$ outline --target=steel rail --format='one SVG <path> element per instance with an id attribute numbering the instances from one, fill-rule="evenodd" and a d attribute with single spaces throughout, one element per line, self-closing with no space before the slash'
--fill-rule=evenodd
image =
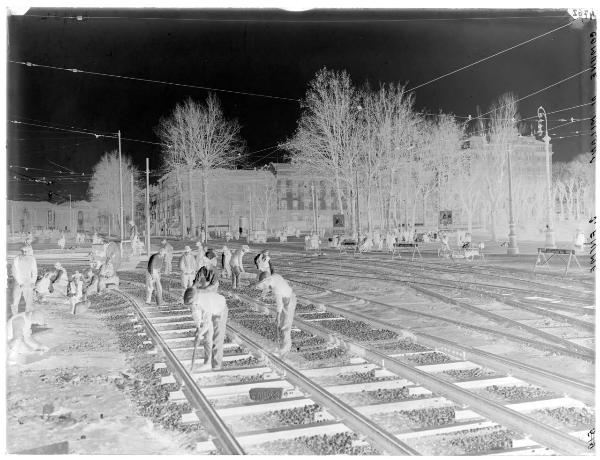
<path id="1" fill-rule="evenodd" d="M 130 294 L 122 291 L 114 291 L 118 292 L 133 304 L 138 316 L 144 324 L 146 332 L 156 345 L 160 347 L 165 356 L 165 358 L 173 372 L 180 378 L 189 401 L 206 421 L 208 426 L 214 430 L 214 435 L 219 446 L 224 454 L 233 455 L 244 455 L 245 453 L 240 445 L 209 401 L 203 394 L 193 377 L 182 364 L 158 332 L 141 307 L 138 299 Z"/>
<path id="2" fill-rule="evenodd" d="M 536 303 L 531 301 L 526 301 L 522 303 L 516 300 L 508 299 L 503 295 L 471 287 L 473 283 L 451 280 L 441 280 L 446 283 L 454 283 L 459 285 L 457 286 L 447 284 L 429 283 L 398 278 L 391 278 L 386 276 L 380 277 L 368 277 L 363 275 L 353 274 L 348 274 L 356 272 L 346 267 L 345 276 L 350 277 L 355 277 L 363 279 L 372 279 L 378 281 L 395 281 L 410 284 L 429 286 L 440 288 L 456 289 L 473 292 L 482 295 L 490 297 L 500 302 L 513 307 L 518 308 L 537 314 L 549 317 L 556 320 L 565 322 L 574 326 L 593 332 L 596 326 L 591 322 L 582 320 L 541 307 L 533 305 L 529 305 L 526 303 Z M 585 307 L 581 307 L 562 305 L 555 308 L 581 314 L 587 314 Z M 316 271 L 310 270 L 314 274 L 327 274 L 331 275 L 331 272 Z M 282 270 L 298 270 L 298 268 L 281 267 Z M 510 290 L 510 287 L 504 288 Z M 332 266 L 330 263 L 326 265 Z"/>
<path id="3" fill-rule="evenodd" d="M 274 366 L 282 370 L 285 378 L 308 394 L 310 398 L 324 407 L 342 420 L 344 424 L 357 433 L 364 435 L 379 449 L 391 455 L 419 455 L 419 453 L 390 433 L 320 386 L 281 359 L 264 349 L 257 343 L 245 334 L 246 329 L 239 325 L 233 326 L 228 322 L 227 329 L 237 341 L 241 342 L 261 355 Z"/>
<path id="4" fill-rule="evenodd" d="M 543 424 L 532 418 L 471 392 L 400 361 L 374 349 L 348 339 L 341 334 L 302 320 L 294 317 L 294 322 L 301 328 L 315 335 L 325 337 L 334 336 L 343 344 L 352 351 L 372 362 L 378 363 L 382 366 L 418 384 L 423 384 L 429 389 L 458 403 L 468 405 L 476 412 L 492 420 L 530 436 L 538 442 L 558 452 L 566 455 L 581 454 L 589 452 L 587 444 L 559 430 Z M 238 296 L 258 308 L 268 308 L 272 311 L 272 307 L 258 303 L 246 296 Z"/>
<path id="5" fill-rule="evenodd" d="M 419 262 L 421 265 L 426 264 L 435 268 L 444 274 L 449 274 L 462 273 L 476 276 L 480 275 L 497 278 L 502 278 L 508 281 L 519 282 L 536 286 L 541 287 L 546 288 L 546 291 L 498 285 L 488 283 L 472 282 L 464 282 L 470 285 L 477 286 L 502 289 L 508 289 L 532 294 L 543 295 L 549 295 L 547 289 L 551 287 L 560 290 L 562 297 L 581 302 L 593 302 L 593 299 L 586 298 L 585 294 L 575 295 L 573 291 L 567 288 L 551 286 L 529 280 L 494 274 L 488 274 L 479 272 L 463 270 L 454 270 L 449 267 L 442 269 L 440 266 L 433 263 Z M 364 259 L 360 258 L 361 262 L 367 261 L 377 269 L 399 271 L 402 270 L 398 266 L 383 265 L 385 261 L 373 259 Z M 407 261 L 411 263 L 403 264 L 402 269 L 410 269 L 424 271 L 423 267 L 420 268 L 415 266 L 414 262 Z M 340 266 L 341 261 L 328 260 L 325 264 L 332 266 Z M 309 262 L 315 262 L 315 259 L 310 259 L 302 258 L 302 261 Z M 422 277 L 422 279 L 430 279 L 436 281 L 440 281 L 438 278 Z M 440 280 L 450 282 L 460 282 L 455 280 Z M 318 263 L 325 263 L 322 259 Z M 404 262 L 396 259 L 395 262 Z"/>
<path id="6" fill-rule="evenodd" d="M 595 402 L 595 386 L 571 379 L 549 371 L 471 347 L 425 333 L 397 327 L 363 314 L 330 305 L 325 305 L 327 310 L 354 320 L 365 322 L 376 328 L 382 328 L 395 332 L 404 338 L 408 338 L 417 343 L 445 352 L 458 358 L 471 361 L 484 367 L 492 368 L 552 390 L 561 394 L 566 394 L 593 406 Z M 311 304 L 311 300 L 299 295 L 298 299 Z"/>
<path id="7" fill-rule="evenodd" d="M 595 357 L 594 351 L 574 344 L 568 341 L 570 348 L 553 345 L 553 342 L 557 340 L 565 342 L 565 340 L 547 333 L 538 333 L 537 329 L 516 322 L 497 315 L 501 319 L 494 321 L 503 325 L 503 323 L 516 323 L 519 328 L 538 336 L 545 336 L 549 343 L 541 342 L 512 334 L 460 321 L 454 320 L 444 317 L 423 312 L 411 310 L 398 306 L 387 304 L 373 300 L 360 297 L 331 289 L 325 289 L 330 292 L 339 295 L 352 298 L 361 298 L 374 305 L 384 306 L 388 308 L 392 308 L 409 314 L 442 321 L 462 327 L 515 340 L 516 341 L 535 346 L 536 348 L 544 350 L 550 350 L 565 355 L 588 361 L 593 361 Z M 453 303 L 458 306 L 462 306 L 459 302 L 453 299 L 446 300 L 443 295 L 436 295 L 422 292 L 449 303 Z M 295 283 L 307 285 L 317 289 L 324 290 L 324 288 L 302 281 L 289 278 L 287 279 Z M 427 291 L 422 288 L 412 287 L 416 290 L 420 290 Z M 478 308 L 469 306 L 469 309 Z M 586 350 L 580 353 L 579 349 Z M 340 276 L 333 273 L 332 276 Z"/>

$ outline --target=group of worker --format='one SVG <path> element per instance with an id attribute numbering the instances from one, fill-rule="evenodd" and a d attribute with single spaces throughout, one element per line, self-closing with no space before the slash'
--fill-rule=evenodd
<path id="1" fill-rule="evenodd" d="M 204 363 L 199 370 L 220 369 L 222 366 L 224 342 L 228 311 L 226 298 L 218 292 L 219 284 L 217 256 L 213 249 L 203 247 L 202 242 L 197 242 L 197 253 L 193 254 L 190 246 L 185 246 L 179 262 L 179 267 L 183 292 L 183 302 L 190 307 L 196 327 L 195 345 L 201 339 L 204 344 Z M 276 323 L 279 340 L 277 354 L 284 356 L 291 348 L 291 330 L 297 299 L 292 289 L 282 276 L 275 273 L 268 251 L 264 250 L 253 259 L 258 272 L 257 279 L 251 286 L 262 291 L 262 298 L 271 290 L 277 306 Z M 159 250 L 149 258 L 146 276 L 146 304 L 152 304 L 152 294 L 155 293 L 157 306 L 166 306 L 162 296 L 161 273 L 170 274 L 174 248 L 164 239 Z M 246 244 L 232 252 L 227 246 L 223 246 L 221 253 L 221 277 L 230 277 L 233 290 L 240 286 L 240 274 L 244 273 L 243 256 L 251 250 Z"/>
<path id="2" fill-rule="evenodd" d="M 83 273 L 76 272 L 69 278 L 66 268 L 59 262 L 55 263 L 52 270 L 48 270 L 38 276 L 38 267 L 32 247 L 26 239 L 25 245 L 20 249 L 20 253 L 13 259 L 11 269 L 12 279 L 12 288 L 11 315 L 7 323 L 7 331 L 9 358 L 10 363 L 17 362 L 18 355 L 25 355 L 32 352 L 46 351 L 47 347 L 34 340 L 31 336 L 31 324 L 45 324 L 44 314 L 40 309 L 34 309 L 34 303 L 44 303 L 47 298 L 65 299 L 71 304 L 71 314 L 81 313 L 89 308 L 90 302 L 89 298 L 104 291 L 110 283 L 118 288 L 119 282 L 113 262 L 113 255 L 109 254 L 105 262 L 101 266 L 97 274 L 91 268 L 87 268 Z M 19 312 L 19 305 L 23 297 L 25 304 L 25 312 Z"/>

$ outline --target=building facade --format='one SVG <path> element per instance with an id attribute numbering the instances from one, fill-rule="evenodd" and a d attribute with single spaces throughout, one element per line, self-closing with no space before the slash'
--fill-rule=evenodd
<path id="1" fill-rule="evenodd" d="M 101 225 L 101 220 L 96 208 L 86 201 L 80 201 L 69 203 L 56 204 L 44 201 L 19 201 L 7 200 L 7 229 L 9 233 L 32 232 L 47 230 L 54 230 L 70 232 L 92 232 L 99 229 Z"/>

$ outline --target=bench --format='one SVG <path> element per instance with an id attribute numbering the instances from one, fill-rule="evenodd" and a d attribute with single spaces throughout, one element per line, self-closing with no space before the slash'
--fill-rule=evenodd
<path id="1" fill-rule="evenodd" d="M 347 254 L 347 250 L 352 250 L 354 254 L 358 251 L 358 245 L 357 241 L 353 240 L 350 240 L 346 239 L 346 240 L 341 241 L 338 246 L 338 247 L 340 254 Z"/>
<path id="2" fill-rule="evenodd" d="M 392 251 L 392 260 L 397 253 L 400 257 L 402 250 L 412 250 L 412 256 L 411 260 L 414 261 L 417 257 L 414 255 L 418 254 L 418 258 L 421 259 L 422 257 L 420 252 L 418 243 L 394 243 Z"/>
<path id="3" fill-rule="evenodd" d="M 558 258 L 565 262 L 566 266 L 564 275 L 566 276 L 570 267 L 571 262 L 573 259 L 581 270 L 582 268 L 577 259 L 574 249 L 565 249 L 543 248 L 538 248 L 538 253 L 536 261 L 534 265 L 533 272 L 535 272 L 537 267 L 541 265 L 543 266 L 545 265 L 550 271 L 550 266 L 549 262 L 554 256 L 558 256 Z M 569 256 L 567 260 L 563 257 L 567 255 Z"/>

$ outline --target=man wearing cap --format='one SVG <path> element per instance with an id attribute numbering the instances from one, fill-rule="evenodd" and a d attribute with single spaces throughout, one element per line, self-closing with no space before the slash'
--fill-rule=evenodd
<path id="1" fill-rule="evenodd" d="M 50 294 L 51 279 L 52 273 L 47 270 L 36 282 L 35 287 L 35 291 L 37 298 L 37 302 L 41 303 L 44 302 L 45 296 Z"/>
<path id="2" fill-rule="evenodd" d="M 257 279 L 259 281 L 261 281 L 268 276 L 274 273 L 269 254 L 269 251 L 265 249 L 254 258 L 254 262 L 256 267 L 259 271 Z"/>
<path id="3" fill-rule="evenodd" d="M 169 275 L 171 273 L 172 269 L 173 249 L 172 244 L 171 246 L 165 238 L 161 242 L 162 247 L 165 251 L 164 256 L 164 262 L 163 266 L 165 275 Z"/>
<path id="4" fill-rule="evenodd" d="M 209 273 L 209 277 L 214 278 L 217 274 L 217 268 L 218 262 L 216 254 L 211 248 L 207 248 L 205 255 L 205 265 Z"/>
<path id="5" fill-rule="evenodd" d="M 243 255 L 251 250 L 249 248 L 247 245 L 243 245 L 243 246 L 235 251 L 232 257 L 230 262 L 232 282 L 232 288 L 235 289 L 237 288 L 239 284 L 240 274 L 245 272 L 243 265 Z"/>
<path id="6" fill-rule="evenodd" d="M 153 254 L 150 258 L 148 262 L 146 277 L 146 289 L 147 293 L 146 300 L 146 304 L 151 304 L 152 294 L 155 288 L 156 290 L 156 295 L 157 305 L 160 306 L 164 305 L 162 294 L 161 275 L 161 271 L 165 257 L 166 251 L 164 247 L 161 247 L 158 253 Z"/>
<path id="7" fill-rule="evenodd" d="M 182 286 L 184 290 L 192 286 L 195 274 L 197 269 L 196 266 L 196 260 L 192 253 L 190 246 L 184 246 L 184 254 L 180 257 L 179 268 L 181 272 L 181 280 Z"/>
<path id="8" fill-rule="evenodd" d="M 109 256 L 106 261 L 101 267 L 99 272 L 99 276 L 98 289 L 100 293 L 104 292 L 108 284 L 119 286 L 119 278 L 116 273 L 113 263 L 113 256 Z"/>
<path id="9" fill-rule="evenodd" d="M 21 296 L 25 297 L 26 311 L 31 311 L 33 304 L 33 291 L 37 278 L 37 264 L 31 246 L 23 246 L 19 255 L 14 258 L 12 265 L 13 286 L 12 293 L 13 294 L 11 307 L 12 315 L 18 314 L 18 309 Z"/>

